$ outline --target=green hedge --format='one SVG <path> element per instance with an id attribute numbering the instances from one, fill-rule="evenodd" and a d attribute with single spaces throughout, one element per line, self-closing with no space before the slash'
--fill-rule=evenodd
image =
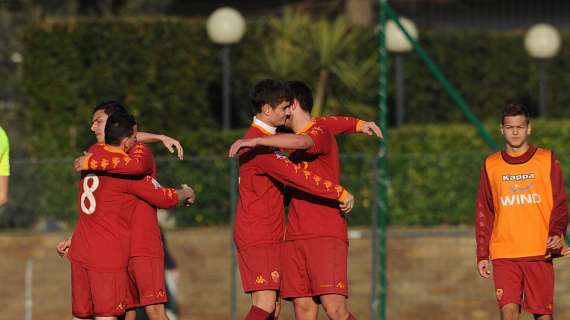
<path id="1" fill-rule="evenodd" d="M 76 214 L 74 182 L 77 178 L 70 168 L 70 159 L 89 146 L 93 138 L 88 128 L 92 107 L 102 100 L 124 97 L 140 124 L 141 130 L 166 133 L 182 139 L 189 156 L 201 156 L 182 164 L 166 161 L 163 179 L 170 183 L 188 182 L 201 183 L 203 202 L 191 210 L 178 210 L 179 219 L 184 225 L 213 224 L 227 221 L 228 169 L 224 156 L 229 143 L 244 130 L 237 130 L 224 136 L 219 133 L 220 83 L 219 49 L 207 39 L 204 21 L 160 18 L 147 19 L 75 19 L 63 21 L 45 21 L 27 30 L 24 37 L 24 62 L 22 66 L 22 83 L 26 96 L 23 112 L 24 137 L 21 142 L 35 164 L 33 170 L 34 195 L 38 200 L 34 209 L 38 216 L 73 220 Z M 440 126 L 413 125 L 392 131 L 390 139 L 390 162 L 392 177 L 390 192 L 392 224 L 409 224 L 470 223 L 477 172 L 487 148 L 472 129 L 461 124 Z M 421 33 L 421 43 L 482 119 L 496 119 L 500 109 L 507 101 L 514 100 L 536 107 L 537 64 L 530 60 L 523 49 L 523 34 L 517 32 L 494 34 L 472 33 Z M 407 121 L 412 123 L 433 122 L 460 122 L 465 119 L 415 55 L 408 55 L 406 62 Z M 259 49 L 269 34 L 266 25 L 262 22 L 249 24 L 245 39 L 233 49 L 233 120 L 237 127 L 246 127 L 250 122 L 248 90 L 266 68 Z M 374 194 L 369 187 L 373 160 L 364 156 L 353 158 L 344 159 L 346 184 L 354 189 L 361 201 L 350 222 L 360 224 L 368 222 L 367 216 Z M 570 48 L 564 46 L 559 56 L 552 64 L 550 112 L 553 117 L 569 116 L 570 97 L 564 89 L 570 85 L 570 77 L 565 71 L 570 63 Z M 376 109 L 374 80 L 364 91 L 370 94 L 357 95 L 349 91 L 333 76 L 330 89 L 345 99 L 333 108 L 341 113 L 374 114 Z M 554 122 L 548 125 L 538 122 L 537 138 L 540 143 L 560 151 L 564 162 L 569 129 L 565 122 Z M 361 153 L 372 155 L 377 148 L 370 139 L 351 137 L 342 139 L 341 144 L 352 154 Z M 376 42 L 358 42 L 354 49 L 360 53 L 376 54 Z M 570 42 L 570 34 L 562 32 L 563 42 Z M 369 76 L 376 77 L 378 70 L 372 69 Z M 60 163 L 43 159 L 67 159 Z M 312 75 L 298 75 L 303 80 Z M 22 168 L 22 176 L 29 174 Z"/>

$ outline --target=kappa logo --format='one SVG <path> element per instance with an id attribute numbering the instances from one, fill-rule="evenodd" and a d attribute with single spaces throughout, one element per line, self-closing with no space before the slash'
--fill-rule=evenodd
<path id="1" fill-rule="evenodd" d="M 339 281 L 336 286 L 338 288 L 342 289 L 346 288 L 346 286 L 343 281 Z"/>
<path id="2" fill-rule="evenodd" d="M 279 283 L 280 277 L 280 275 L 278 271 L 274 271 L 271 273 L 271 277 L 273 281 L 273 282 L 278 283 Z"/>
<path id="3" fill-rule="evenodd" d="M 503 293 L 503 289 L 499 288 L 500 289 L 496 289 L 496 296 L 498 301 L 500 301 L 502 299 Z"/>
<path id="4" fill-rule="evenodd" d="M 255 283 L 259 285 L 261 285 L 267 282 L 263 277 L 264 276 L 258 275 L 256 278 Z"/>
<path id="5" fill-rule="evenodd" d="M 535 179 L 536 175 L 535 173 L 527 173 L 523 174 L 509 175 L 508 174 L 502 176 L 502 181 L 521 181 L 526 180 Z"/>

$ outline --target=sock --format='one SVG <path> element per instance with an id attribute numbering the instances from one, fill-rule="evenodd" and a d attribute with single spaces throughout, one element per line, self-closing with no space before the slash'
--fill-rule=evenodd
<path id="1" fill-rule="evenodd" d="M 347 320 L 356 320 L 356 319 L 352 313 L 349 313 L 349 316 Z"/>
<path id="2" fill-rule="evenodd" d="M 268 319 L 269 315 L 269 313 L 262 309 L 256 306 L 252 306 L 249 311 L 244 320 L 264 320 Z"/>

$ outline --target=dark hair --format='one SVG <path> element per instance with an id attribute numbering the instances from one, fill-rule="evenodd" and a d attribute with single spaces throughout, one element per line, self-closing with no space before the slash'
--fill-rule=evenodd
<path id="1" fill-rule="evenodd" d="M 512 103 L 508 105 L 502 110 L 502 114 L 501 123 L 504 124 L 504 121 L 505 117 L 512 116 L 516 116 L 521 115 L 526 117 L 527 119 L 527 123 L 529 122 L 529 118 L 530 118 L 528 110 L 523 106 L 519 104 L 513 103 Z"/>
<path id="2" fill-rule="evenodd" d="M 134 126 L 137 124 L 133 116 L 126 112 L 116 112 L 111 114 L 107 120 L 105 127 L 105 143 L 114 146 L 118 146 L 123 139 L 132 136 L 134 132 Z"/>
<path id="3" fill-rule="evenodd" d="M 102 110 L 109 116 L 117 112 L 121 112 L 128 113 L 125 107 L 120 103 L 116 101 L 112 100 L 108 101 L 105 101 L 100 103 L 94 108 L 93 113 L 98 112 L 96 111 Z"/>
<path id="4" fill-rule="evenodd" d="M 259 81 L 254 87 L 250 95 L 253 111 L 256 114 L 262 112 L 262 105 L 269 104 L 273 108 L 285 101 L 290 101 L 291 97 L 285 85 L 280 81 L 273 80 L 269 79 L 264 79 L 266 80 Z"/>
<path id="5" fill-rule="evenodd" d="M 301 107 L 305 111 L 311 113 L 313 106 L 313 96 L 311 88 L 305 83 L 297 80 L 287 81 L 286 85 L 293 99 L 297 99 Z"/>

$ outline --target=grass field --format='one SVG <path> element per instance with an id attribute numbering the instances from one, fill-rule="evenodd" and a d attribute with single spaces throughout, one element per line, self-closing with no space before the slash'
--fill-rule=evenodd
<path id="1" fill-rule="evenodd" d="M 482 319 L 498 319 L 492 281 L 480 279 L 475 270 L 474 243 L 471 229 L 465 229 L 454 235 L 443 229 L 433 230 L 391 230 L 388 242 L 388 319 Z M 24 319 L 24 279 L 26 260 L 31 256 L 34 260 L 33 287 L 33 320 L 55 320 L 70 319 L 70 305 L 69 265 L 67 260 L 58 257 L 55 252 L 55 244 L 64 237 L 63 233 L 8 232 L 0 235 L 0 320 L 11 320 Z M 179 299 L 183 319 L 210 320 L 229 319 L 230 307 L 230 246 L 228 228 L 202 228 L 167 231 L 167 237 L 173 254 L 179 264 L 181 276 Z M 358 319 L 369 319 L 370 301 L 371 258 L 370 238 L 351 239 L 349 262 L 350 295 L 349 306 Z M 567 319 L 570 314 L 570 262 L 566 258 L 556 262 L 557 274 L 556 308 L 558 319 Z M 242 319 L 249 306 L 248 296 L 244 295 L 238 281 L 238 319 Z M 281 319 L 293 319 L 291 304 L 285 301 Z M 326 319 L 322 311 L 320 319 Z"/>

